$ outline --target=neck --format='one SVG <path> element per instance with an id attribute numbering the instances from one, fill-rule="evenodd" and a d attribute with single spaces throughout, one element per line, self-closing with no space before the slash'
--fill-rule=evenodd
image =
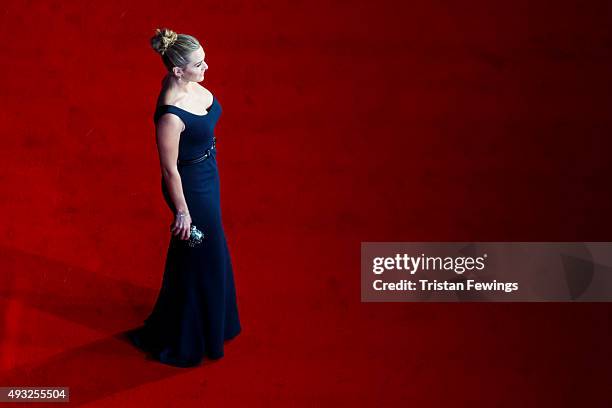
<path id="1" fill-rule="evenodd" d="M 191 88 L 191 81 L 181 80 L 179 80 L 176 76 L 169 74 L 168 74 L 166 78 L 166 82 L 168 86 L 178 90 L 181 92 L 188 92 Z"/>

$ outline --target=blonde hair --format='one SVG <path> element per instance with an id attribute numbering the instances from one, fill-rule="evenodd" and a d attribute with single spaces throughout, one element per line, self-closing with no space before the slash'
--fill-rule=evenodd
<path id="1" fill-rule="evenodd" d="M 179 34 L 167 28 L 159 28 L 155 30 L 155 34 L 150 40 L 152 48 L 161 55 L 164 64 L 170 73 L 174 67 L 179 67 L 183 68 L 189 63 L 188 56 L 190 53 L 196 50 L 201 46 L 198 40 L 193 36 L 185 34 Z"/>

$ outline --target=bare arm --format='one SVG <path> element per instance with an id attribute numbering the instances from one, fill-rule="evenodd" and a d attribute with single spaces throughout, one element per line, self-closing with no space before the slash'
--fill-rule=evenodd
<path id="1" fill-rule="evenodd" d="M 179 236 L 183 239 L 187 239 L 189 235 L 189 231 L 191 220 L 183 191 L 181 178 L 177 168 L 180 134 L 183 128 L 183 123 L 179 118 L 172 114 L 164 114 L 159 118 L 156 128 L 156 138 L 162 175 L 169 193 L 170 198 L 173 203 L 176 210 L 175 221 L 172 229 L 174 234 Z"/>

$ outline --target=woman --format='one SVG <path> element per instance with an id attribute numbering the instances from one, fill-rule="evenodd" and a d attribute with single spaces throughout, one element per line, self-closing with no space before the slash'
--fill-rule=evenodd
<path id="1" fill-rule="evenodd" d="M 152 353 L 155 358 L 164 363 L 182 367 L 198 365 L 205 358 L 218 359 L 224 355 L 223 342 L 238 335 L 241 330 L 237 306 L 232 266 L 221 220 L 219 181 L 216 158 L 214 127 L 222 111 L 220 103 L 210 91 L 199 85 L 208 66 L 205 62 L 205 53 L 197 39 L 189 35 L 176 33 L 168 29 L 157 29 L 151 41 L 152 48 L 160 54 L 168 72 L 163 81 L 155 112 L 156 136 L 162 175 L 162 192 L 165 200 L 174 215 L 161 289 L 153 310 L 142 326 L 129 334 L 131 340 L 139 347 Z M 197 240 L 197 233 L 190 230 L 192 226 L 203 233 L 203 239 Z"/>

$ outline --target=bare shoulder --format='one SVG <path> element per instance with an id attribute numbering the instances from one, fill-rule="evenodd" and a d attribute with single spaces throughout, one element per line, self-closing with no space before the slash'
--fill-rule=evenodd
<path id="1" fill-rule="evenodd" d="M 163 133 L 181 133 L 185 128 L 185 124 L 175 113 L 167 112 L 159 116 L 156 125 L 158 132 Z"/>

